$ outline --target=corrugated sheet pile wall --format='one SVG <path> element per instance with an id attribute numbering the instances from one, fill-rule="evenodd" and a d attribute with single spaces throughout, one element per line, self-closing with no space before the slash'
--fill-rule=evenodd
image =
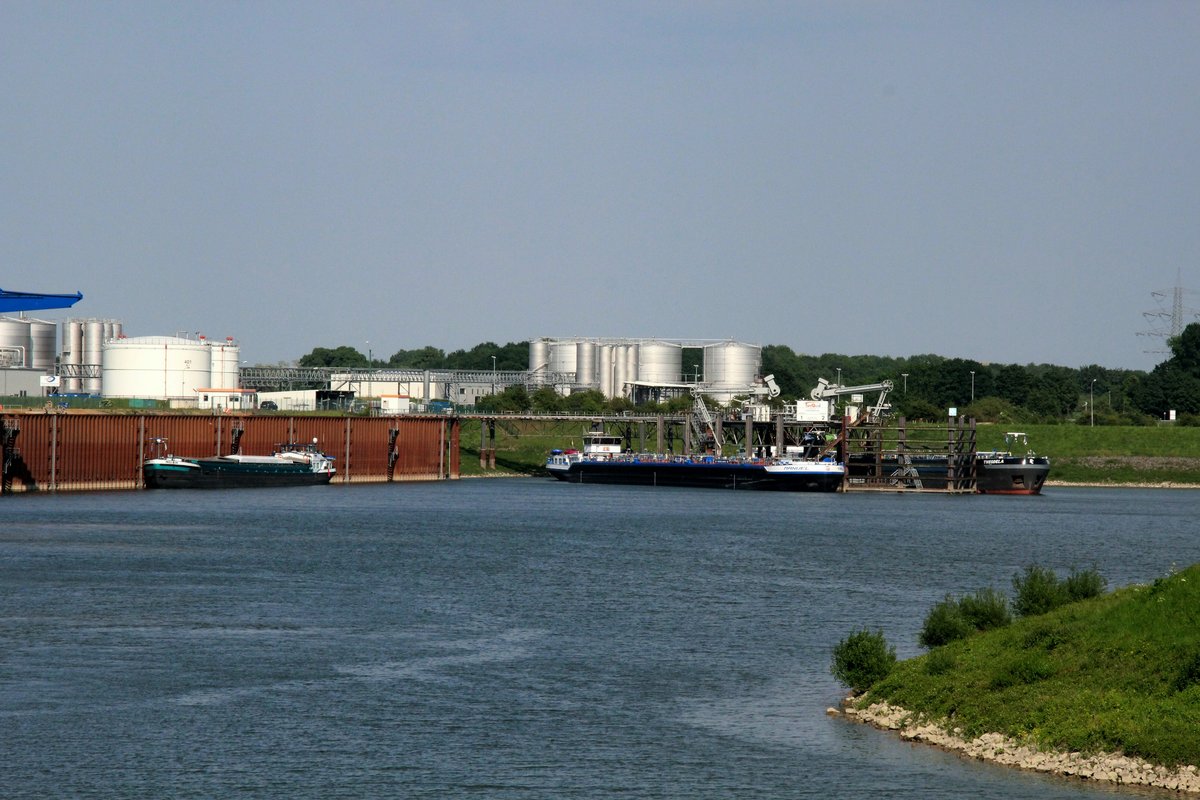
<path id="1" fill-rule="evenodd" d="M 144 460 L 168 453 L 186 457 L 209 457 L 231 453 L 236 438 L 239 453 L 269 455 L 277 444 L 318 442 L 319 449 L 336 458 L 337 473 L 333 483 L 347 483 L 455 479 L 459 476 L 459 427 L 456 418 L 437 416 L 389 417 L 264 416 L 161 414 L 125 415 L 70 412 L 58 414 L 7 414 L 0 416 L 4 463 L 3 492 L 131 489 L 143 487 L 141 468 Z M 166 439 L 166 452 L 159 452 L 154 440 Z"/>

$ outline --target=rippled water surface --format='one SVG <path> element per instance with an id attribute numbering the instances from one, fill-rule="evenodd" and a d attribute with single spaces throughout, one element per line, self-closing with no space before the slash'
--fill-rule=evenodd
<path id="1" fill-rule="evenodd" d="M 0 778 L 4 797 L 178 797 L 845 798 L 1054 798 L 1113 797 L 1112 790 L 975 763 L 823 714 L 843 692 L 829 673 L 831 645 L 858 626 L 880 627 L 902 657 L 917 655 L 916 634 L 929 607 L 942 597 L 992 586 L 1004 590 L 1022 566 L 1097 567 L 1114 586 L 1151 580 L 1200 559 L 1193 521 L 1200 495 L 1180 491 L 1053 489 L 1038 498 L 773 494 L 559 484 L 548 480 L 477 480 L 446 483 L 269 490 L 73 494 L 0 498 Z"/>

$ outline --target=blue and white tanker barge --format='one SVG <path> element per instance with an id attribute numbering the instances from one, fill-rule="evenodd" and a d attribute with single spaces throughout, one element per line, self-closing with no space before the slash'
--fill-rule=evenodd
<path id="1" fill-rule="evenodd" d="M 809 492 L 832 492 L 841 488 L 845 472 L 842 464 L 832 460 L 820 460 L 797 457 L 779 458 L 734 458 L 710 455 L 667 455 L 621 452 L 621 437 L 600 433 L 587 433 L 582 450 L 552 450 L 546 465 L 547 472 L 559 480 L 568 482 L 654 486 Z"/>

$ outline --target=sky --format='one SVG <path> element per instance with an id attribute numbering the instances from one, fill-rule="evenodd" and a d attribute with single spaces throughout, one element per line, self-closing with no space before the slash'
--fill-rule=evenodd
<path id="1" fill-rule="evenodd" d="M 234 336 L 249 363 L 286 364 L 319 347 L 350 346 L 379 358 L 428 345 L 450 350 L 548 337 L 731 339 L 812 354 L 939 355 L 985 362 L 1149 369 L 1165 358 L 1154 293 L 1184 285 L 1187 322 L 1200 275 L 1200 2 L 653 2 L 470 2 L 59 2 L 5 0 L 0 15 L 0 288 L 85 295 L 73 309 L 38 316 L 117 319 L 127 335 Z"/>

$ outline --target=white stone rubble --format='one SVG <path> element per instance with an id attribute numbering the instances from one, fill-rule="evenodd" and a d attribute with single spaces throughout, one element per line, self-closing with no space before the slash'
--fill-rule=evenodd
<path id="1" fill-rule="evenodd" d="M 842 710 L 846 717 L 886 730 L 896 731 L 903 739 L 931 744 L 974 758 L 1034 771 L 1046 772 L 1122 785 L 1151 786 L 1179 792 L 1200 793 L 1200 772 L 1194 764 L 1172 769 L 1115 753 L 1087 755 L 1077 752 L 1041 751 L 998 733 L 989 733 L 969 740 L 961 735 L 961 729 L 948 730 L 946 726 L 911 713 L 900 707 L 881 702 L 859 709 L 853 705 L 858 698 L 850 697 L 843 702 Z"/>

